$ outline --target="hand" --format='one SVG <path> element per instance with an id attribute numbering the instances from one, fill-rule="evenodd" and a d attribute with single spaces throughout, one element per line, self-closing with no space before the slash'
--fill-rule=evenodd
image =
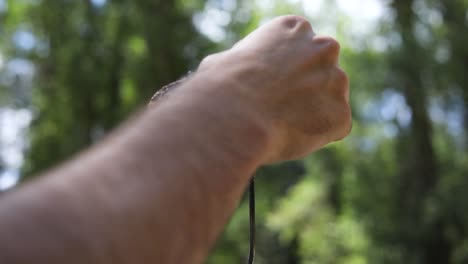
<path id="1" fill-rule="evenodd" d="M 230 50 L 209 56 L 200 64 L 199 73 L 208 72 L 229 76 L 238 85 L 234 87 L 237 96 L 236 100 L 243 100 L 254 106 L 264 119 L 271 125 L 269 129 L 271 136 L 272 147 L 267 159 L 266 163 L 299 158 L 319 148 L 332 141 L 339 140 L 349 134 L 351 127 L 351 114 L 349 103 L 348 79 L 344 71 L 338 67 L 339 44 L 333 38 L 316 36 L 307 20 L 301 17 L 291 15 L 279 17 L 262 26 L 239 42 Z"/>

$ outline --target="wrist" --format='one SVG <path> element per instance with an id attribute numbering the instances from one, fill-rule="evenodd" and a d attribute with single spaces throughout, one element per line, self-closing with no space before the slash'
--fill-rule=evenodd
<path id="1" fill-rule="evenodd" d="M 223 133 L 231 145 L 235 145 L 235 152 L 248 159 L 255 162 L 257 166 L 265 164 L 272 151 L 273 133 L 273 124 L 266 117 L 259 107 L 259 104 L 244 94 L 241 88 L 242 84 L 238 80 L 233 72 L 228 72 L 228 70 L 219 69 L 214 75 L 212 71 L 202 71 L 194 73 L 187 82 L 182 84 L 173 95 L 171 104 L 177 105 L 184 105 L 194 113 L 198 113 L 200 125 L 207 127 L 216 126 L 218 133 Z"/>

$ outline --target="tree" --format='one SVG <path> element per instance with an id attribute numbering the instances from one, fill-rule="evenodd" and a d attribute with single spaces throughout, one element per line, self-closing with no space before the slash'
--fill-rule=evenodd
<path id="1" fill-rule="evenodd" d="M 154 1 L 150 0 L 128 1 L 123 0 L 98 2 L 89 0 L 85 1 L 43 0 L 36 4 L 30 5 L 29 12 L 32 16 L 30 24 L 40 41 L 41 49 L 30 55 L 38 70 L 33 98 L 38 115 L 32 126 L 31 147 L 25 168 L 25 175 L 30 175 L 68 158 L 73 154 L 99 139 L 138 106 L 144 104 L 157 89 L 183 75 L 207 49 L 211 47 L 210 43 L 196 32 L 191 22 L 191 18 L 178 1 Z"/>
<path id="2" fill-rule="evenodd" d="M 349 138 L 302 160 L 260 168 L 257 174 L 257 263 L 466 263 L 468 259 L 468 204 L 467 152 L 468 128 L 468 57 L 466 12 L 468 4 L 465 0 L 395 0 L 382 2 L 387 11 L 380 19 L 381 23 L 372 31 L 358 34 L 353 31 L 353 19 L 340 11 L 341 1 L 323 1 L 320 11 L 308 16 L 317 32 L 331 27 L 342 44 L 342 58 L 340 63 L 350 77 L 354 127 Z M 0 41 L 1 52 L 10 60 L 19 59 L 35 64 L 36 74 L 33 83 L 20 76 L 7 83 L 5 70 L 0 72 L 0 98 L 20 98 L 21 105 L 31 108 L 37 116 L 31 128 L 31 146 L 24 169 L 25 175 L 32 175 L 61 161 L 97 141 L 136 108 L 143 105 L 158 88 L 176 79 L 195 66 L 202 57 L 210 52 L 229 46 L 255 28 L 265 19 L 287 13 L 303 13 L 301 9 L 306 0 L 289 4 L 284 1 L 272 1 L 270 8 L 257 1 L 234 1 L 230 8 L 221 10 L 230 1 L 162 0 L 67 1 L 62 0 L 15 1 L 9 0 L 7 11 L 0 11 L 1 32 L 5 38 Z M 246 200 L 244 199 L 207 263 L 238 263 L 245 260 L 248 250 L 248 225 Z M 213 44 L 195 30 L 192 22 L 203 10 L 231 18 L 223 29 L 227 39 Z M 18 32 L 26 32 L 34 37 L 34 48 L 24 49 L 12 41 Z M 25 93 L 10 93 L 25 83 Z"/>

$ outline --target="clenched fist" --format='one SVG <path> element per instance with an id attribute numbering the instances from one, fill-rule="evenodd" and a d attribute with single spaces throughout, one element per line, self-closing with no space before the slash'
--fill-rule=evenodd
<path id="1" fill-rule="evenodd" d="M 266 162 L 272 162 L 299 158 L 319 148 L 332 141 L 341 139 L 349 133 L 351 128 L 351 113 L 349 105 L 349 98 L 348 79 L 344 71 L 338 67 L 339 45 L 333 38 L 316 36 L 309 22 L 300 16 L 283 16 L 274 19 L 256 30 L 239 42 L 231 49 L 224 52 L 208 56 L 200 65 L 199 72 L 227 71 L 235 83 L 239 84 L 235 87 L 238 96 L 237 100 L 244 100 L 255 106 L 262 116 L 271 126 L 270 130 L 274 146 Z"/>
<path id="2" fill-rule="evenodd" d="M 351 114 L 349 103 L 348 79 L 344 71 L 338 67 L 339 45 L 337 41 L 329 37 L 316 36 L 309 22 L 302 17 L 290 15 L 276 18 L 254 31 L 227 51 L 208 56 L 201 63 L 196 74 L 200 78 L 208 80 L 213 78 L 219 80 L 218 85 L 213 85 L 217 91 L 210 90 L 207 94 L 212 97 L 227 96 L 232 104 L 224 107 L 242 107 L 248 109 L 257 122 L 266 124 L 271 147 L 264 163 L 268 163 L 299 158 L 333 141 L 340 140 L 351 131 Z"/>

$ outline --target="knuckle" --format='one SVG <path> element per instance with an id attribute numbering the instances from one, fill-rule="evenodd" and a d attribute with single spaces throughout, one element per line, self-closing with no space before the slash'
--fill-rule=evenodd
<path id="1" fill-rule="evenodd" d="M 302 29 L 307 31 L 312 30 L 312 28 L 311 24 L 308 20 L 304 18 L 299 16 L 295 16 L 295 18 L 297 22 L 296 24 L 298 29 Z"/>
<path id="2" fill-rule="evenodd" d="M 340 45 L 338 41 L 331 37 L 317 37 L 319 38 L 315 38 L 316 43 L 322 46 L 323 46 L 325 51 L 330 54 L 335 55 L 339 54 L 340 50 Z"/>
<path id="3" fill-rule="evenodd" d="M 303 21 L 300 21 L 298 25 L 298 29 L 306 32 L 313 31 L 313 30 L 312 26 L 310 22 L 306 20 L 301 20 Z"/>
<path id="4" fill-rule="evenodd" d="M 332 52 L 337 53 L 340 51 L 340 45 L 338 41 L 333 38 L 329 37 L 327 39 L 328 46 L 328 50 L 329 48 Z"/>
<path id="5" fill-rule="evenodd" d="M 346 73 L 343 69 L 336 67 L 335 70 L 334 76 L 336 81 L 338 85 L 346 89 L 347 89 L 348 83 L 349 83 L 349 79 Z"/>
<path id="6" fill-rule="evenodd" d="M 352 117 L 351 110 L 348 104 L 346 104 L 346 106 L 344 109 L 343 115 L 341 120 L 341 124 L 338 136 L 337 135 L 336 141 L 344 139 L 347 136 L 351 133 L 352 127 Z"/>
<path id="7" fill-rule="evenodd" d="M 279 18 L 280 24 L 290 29 L 298 28 L 299 29 L 312 30 L 312 27 L 310 23 L 306 18 L 296 15 L 287 15 Z"/>

